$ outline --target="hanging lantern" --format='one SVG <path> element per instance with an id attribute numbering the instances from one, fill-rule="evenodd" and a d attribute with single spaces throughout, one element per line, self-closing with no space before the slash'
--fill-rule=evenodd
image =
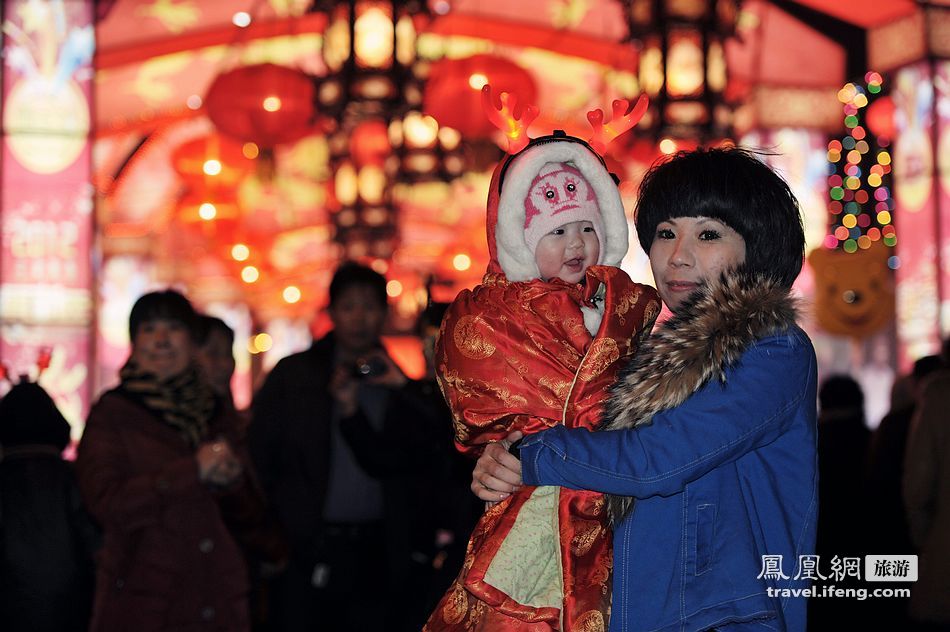
<path id="1" fill-rule="evenodd" d="M 422 72 L 416 63 L 416 36 L 430 16 L 426 0 L 314 0 L 312 11 L 325 14 L 329 23 L 323 35 L 322 55 L 328 69 L 327 75 L 319 80 L 318 99 L 321 112 L 335 120 L 336 128 L 329 139 L 334 188 L 326 204 L 332 214 L 334 238 L 340 245 L 345 257 L 352 259 L 367 257 L 390 258 L 397 239 L 397 212 L 391 194 L 393 180 L 400 167 L 399 156 L 394 154 L 390 124 L 422 104 Z"/>
<path id="2" fill-rule="evenodd" d="M 216 77 L 208 91 L 204 101 L 208 116 L 221 132 L 243 142 L 253 142 L 262 147 L 269 148 L 279 144 L 293 141 L 315 131 L 317 115 L 314 104 L 315 98 L 315 87 L 310 77 L 298 70 L 269 63 L 236 68 Z"/>
<path id="3" fill-rule="evenodd" d="M 867 126 L 875 136 L 889 140 L 894 140 L 896 131 L 895 122 L 895 106 L 893 100 L 890 96 L 885 96 L 877 99 L 869 106 L 865 114 L 865 120 Z"/>
<path id="4" fill-rule="evenodd" d="M 343 122 L 347 112 L 360 118 L 367 113 L 388 119 L 391 115 L 418 104 L 421 99 L 419 80 L 414 73 L 417 34 L 429 19 L 428 4 L 422 0 L 383 1 L 379 0 L 315 0 L 313 11 L 326 14 L 328 21 L 322 48 L 323 59 L 329 71 L 326 77 L 321 79 L 318 94 L 321 110 Z"/>
<path id="5" fill-rule="evenodd" d="M 526 104 L 537 103 L 537 85 L 529 72 L 513 62 L 493 55 L 481 54 L 461 59 L 443 59 L 433 65 L 426 83 L 423 99 L 423 111 L 432 116 L 442 125 L 458 130 L 464 137 L 481 138 L 490 136 L 496 129 L 483 113 L 481 103 L 481 88 L 489 83 L 495 93 L 507 92 L 516 96 L 519 103 Z"/>
<path id="6" fill-rule="evenodd" d="M 389 127 L 389 139 L 394 152 L 386 164 L 397 181 L 405 183 L 418 183 L 430 181 L 448 182 L 460 176 L 465 169 L 466 161 L 459 132 L 451 127 L 441 126 L 435 118 L 417 111 L 410 111 L 405 116 L 393 120 Z"/>
<path id="7" fill-rule="evenodd" d="M 209 187 L 215 189 L 232 188 L 237 186 L 243 178 L 254 169 L 254 161 L 248 158 L 242 144 L 218 134 L 211 134 L 182 144 L 172 152 L 171 159 L 173 168 L 190 187 Z"/>
<path id="8" fill-rule="evenodd" d="M 237 220 L 240 214 L 240 210 L 233 192 L 227 191 L 199 190 L 192 190 L 185 193 L 178 202 L 176 216 L 179 221 L 187 225 L 204 223 L 211 224 Z"/>
<path id="9" fill-rule="evenodd" d="M 382 165 L 391 151 L 386 122 L 380 119 L 370 119 L 357 124 L 350 135 L 349 142 L 352 157 L 357 165 Z"/>
<path id="10" fill-rule="evenodd" d="M 206 250 L 220 251 L 225 245 L 233 242 L 240 228 L 240 209 L 233 191 L 223 190 L 189 190 L 178 201 L 175 211 L 175 218 L 182 227 L 205 242 Z"/>
<path id="11" fill-rule="evenodd" d="M 650 97 L 650 108 L 637 129 L 650 131 L 655 140 L 664 137 L 705 141 L 730 136 L 732 110 L 724 98 L 727 82 L 724 41 L 735 34 L 739 0 L 635 0 L 623 3 L 628 26 L 628 38 L 640 51 L 638 78 L 641 90 Z"/>

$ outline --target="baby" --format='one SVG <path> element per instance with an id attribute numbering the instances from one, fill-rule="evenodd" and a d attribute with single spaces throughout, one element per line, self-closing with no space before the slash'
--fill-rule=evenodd
<path id="1" fill-rule="evenodd" d="M 618 190 L 600 157 L 584 141 L 558 133 L 538 139 L 498 165 L 493 175 L 486 220 L 491 263 L 481 285 L 459 294 L 444 318 L 436 351 L 439 382 L 453 413 L 457 448 L 473 455 L 516 429 L 528 434 L 559 424 L 594 429 L 599 424 L 603 403 L 619 367 L 625 364 L 652 327 L 660 308 L 655 289 L 634 283 L 618 266 L 627 249 L 627 224 Z M 526 487 L 486 511 L 471 536 L 462 571 L 431 616 L 424 630 L 603 630 L 609 608 L 611 543 L 603 495 L 557 487 Z"/>

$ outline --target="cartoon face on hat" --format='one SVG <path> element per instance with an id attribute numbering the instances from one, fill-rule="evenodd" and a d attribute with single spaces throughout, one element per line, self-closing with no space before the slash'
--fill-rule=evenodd
<path id="1" fill-rule="evenodd" d="M 525 241 L 530 251 L 534 253 L 540 240 L 544 235 L 565 224 L 578 221 L 590 221 L 594 226 L 602 251 L 604 250 L 604 234 L 603 221 L 595 192 L 581 172 L 569 163 L 546 163 L 533 180 L 524 201 L 525 207 Z"/>

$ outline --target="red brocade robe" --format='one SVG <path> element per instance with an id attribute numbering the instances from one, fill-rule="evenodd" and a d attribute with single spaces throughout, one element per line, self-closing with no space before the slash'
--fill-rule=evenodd
<path id="1" fill-rule="evenodd" d="M 474 291 L 464 291 L 455 299 L 444 319 L 436 351 L 439 382 L 453 413 L 457 448 L 474 455 L 516 429 L 528 434 L 559 424 L 594 429 L 600 422 L 601 410 L 617 372 L 636 351 L 642 338 L 649 332 L 661 308 L 654 288 L 634 283 L 617 267 L 591 266 L 582 285 L 555 281 L 508 282 L 503 274 L 489 273 Z M 461 573 L 432 614 L 424 630 L 506 631 L 553 630 L 596 632 L 605 630 L 610 605 L 611 539 L 603 494 L 556 487 L 525 487 L 485 512 L 471 535 Z M 590 307 L 603 300 L 603 315 L 595 337 L 585 327 L 581 306 Z"/>

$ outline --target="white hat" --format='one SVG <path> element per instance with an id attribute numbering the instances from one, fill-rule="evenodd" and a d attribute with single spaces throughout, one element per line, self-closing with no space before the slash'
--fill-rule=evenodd
<path id="1" fill-rule="evenodd" d="M 581 172 L 569 163 L 545 163 L 532 181 L 524 200 L 525 210 L 525 242 L 533 256 L 542 237 L 560 226 L 573 222 L 589 221 L 593 224 L 601 249 L 604 250 L 604 226 L 596 194 L 593 188 Z"/>

